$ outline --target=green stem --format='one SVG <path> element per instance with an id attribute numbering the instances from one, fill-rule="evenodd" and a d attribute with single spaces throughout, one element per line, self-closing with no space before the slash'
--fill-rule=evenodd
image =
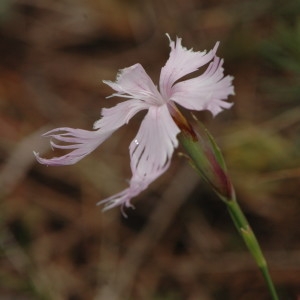
<path id="1" fill-rule="evenodd" d="M 275 287 L 271 278 L 268 268 L 267 263 L 255 235 L 250 226 L 247 220 L 238 203 L 235 199 L 233 199 L 228 201 L 224 201 L 226 204 L 231 217 L 237 229 L 241 235 L 248 249 L 254 258 L 259 268 L 260 269 L 267 284 L 268 288 L 273 300 L 279 300 L 278 296 L 276 292 Z"/>
<path id="2" fill-rule="evenodd" d="M 179 136 L 179 140 L 188 154 L 191 164 L 198 172 L 203 179 L 208 182 L 221 199 L 226 205 L 232 219 L 238 231 L 241 235 L 247 247 L 257 264 L 263 275 L 272 298 L 272 300 L 279 300 L 273 282 L 269 273 L 268 267 L 265 259 L 255 235 L 250 226 L 235 197 L 234 189 L 227 172 L 224 159 L 220 150 L 213 138 L 207 130 L 203 130 L 203 126 L 198 126 L 196 131 L 195 129 L 191 135 L 188 131 L 183 131 Z"/>

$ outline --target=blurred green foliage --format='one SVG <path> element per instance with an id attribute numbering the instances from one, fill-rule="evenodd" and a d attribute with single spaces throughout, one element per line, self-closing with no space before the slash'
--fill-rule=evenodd
<path id="1" fill-rule="evenodd" d="M 2 21 L 3 22 L 9 17 L 12 7 L 12 0 L 1 0 L 0 3 L 0 26 Z"/>
<path id="2" fill-rule="evenodd" d="M 274 32 L 270 38 L 261 43 L 260 52 L 265 63 L 271 71 L 268 77 L 265 78 L 262 84 L 263 88 L 273 96 L 274 100 L 284 102 L 285 104 L 290 103 L 298 104 L 300 92 L 300 16 L 293 24 L 288 24 L 288 22 L 279 22 L 276 26 Z"/>

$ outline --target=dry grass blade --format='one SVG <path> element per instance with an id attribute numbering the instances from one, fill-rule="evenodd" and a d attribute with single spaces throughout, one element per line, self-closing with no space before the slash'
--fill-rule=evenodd
<path id="1" fill-rule="evenodd" d="M 8 195 L 18 184 L 26 175 L 28 171 L 31 167 L 36 161 L 33 152 L 33 144 L 36 149 L 39 149 L 40 154 L 42 154 L 49 150 L 49 143 L 41 138 L 41 134 L 48 130 L 44 127 L 25 137 L 16 145 L 12 151 L 9 149 L 10 154 L 6 162 L 2 167 L 0 173 L 0 188 L 2 197 Z"/>

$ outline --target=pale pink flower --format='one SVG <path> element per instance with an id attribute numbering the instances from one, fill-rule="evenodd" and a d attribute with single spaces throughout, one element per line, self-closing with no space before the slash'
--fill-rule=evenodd
<path id="1" fill-rule="evenodd" d="M 119 193 L 99 202 L 106 204 L 105 210 L 119 205 L 132 206 L 130 200 L 142 192 L 158 177 L 168 169 L 173 152 L 178 145 L 177 134 L 181 131 L 173 119 L 171 113 L 174 109 L 175 103 L 192 110 L 209 110 L 214 116 L 224 109 L 229 109 L 233 105 L 225 101 L 229 96 L 234 94 L 231 75 L 224 77 L 223 68 L 223 60 L 217 57 L 216 53 L 219 43 L 210 51 L 196 52 L 189 50 L 182 46 L 180 38 L 176 38 L 176 42 L 172 41 L 169 36 L 171 50 L 169 58 L 161 71 L 158 89 L 139 63 L 120 71 L 115 82 L 109 81 L 103 81 L 116 92 L 109 97 L 117 96 L 127 99 L 111 108 L 102 108 L 101 119 L 95 122 L 93 131 L 89 131 L 64 127 L 51 130 L 44 135 L 64 144 L 58 144 L 51 141 L 51 146 L 55 148 L 72 150 L 68 154 L 50 159 L 41 158 L 38 153 L 35 153 L 37 159 L 40 163 L 48 165 L 70 165 L 76 163 L 95 149 L 120 127 L 129 122 L 132 117 L 142 110 L 147 110 L 138 132 L 129 147 L 132 176 L 129 183 L 129 187 Z M 190 79 L 178 81 L 183 77 L 196 71 L 208 63 L 205 73 Z"/>

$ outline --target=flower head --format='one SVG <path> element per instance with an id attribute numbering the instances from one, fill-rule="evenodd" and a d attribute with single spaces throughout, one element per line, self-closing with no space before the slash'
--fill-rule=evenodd
<path id="1" fill-rule="evenodd" d="M 234 94 L 231 75 L 224 77 L 223 62 L 216 54 L 218 43 L 208 52 L 196 52 L 181 45 L 181 38 L 176 38 L 176 42 L 171 40 L 169 36 L 171 50 L 169 58 L 161 71 L 158 89 L 141 65 L 137 64 L 119 71 L 115 82 L 109 81 L 102 81 L 116 91 L 110 97 L 116 96 L 127 99 L 111 108 L 103 108 L 101 112 L 101 118 L 95 122 L 93 131 L 68 128 L 59 128 L 49 131 L 44 135 L 67 144 L 62 145 L 51 141 L 52 148 L 68 149 L 72 150 L 67 155 L 50 159 L 41 158 L 38 153 L 34 154 L 40 163 L 48 165 L 67 165 L 74 164 L 87 155 L 106 140 L 110 135 L 123 125 L 128 123 L 132 117 L 142 110 L 148 110 L 136 135 L 129 147 L 132 176 L 129 183 L 129 188 L 98 203 L 106 203 L 105 210 L 119 205 L 132 206 L 130 200 L 144 190 L 157 178 L 168 169 L 173 152 L 178 145 L 177 135 L 181 129 L 176 120 L 176 116 L 172 113 L 177 110 L 176 104 L 192 110 L 209 110 L 214 116 L 226 108 L 230 108 L 232 104 L 225 101 L 229 96 Z M 207 64 L 205 73 L 190 79 L 180 81 L 181 78 L 196 71 Z"/>

